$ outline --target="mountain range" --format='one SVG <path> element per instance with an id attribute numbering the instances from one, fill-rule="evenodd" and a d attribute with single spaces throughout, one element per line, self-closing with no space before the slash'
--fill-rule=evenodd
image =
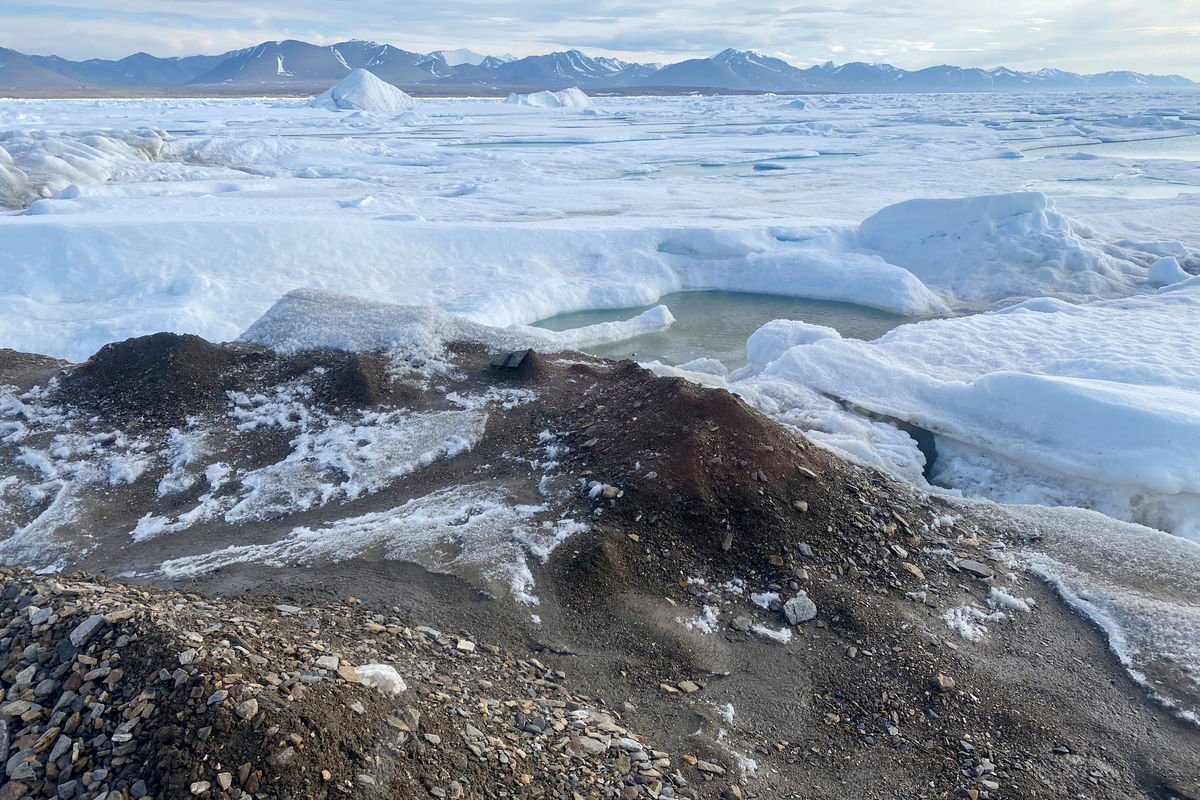
<path id="1" fill-rule="evenodd" d="M 0 90 L 57 90 L 86 87 L 169 88 L 174 87 L 219 88 L 224 92 L 303 91 L 327 87 L 358 67 L 368 69 L 385 81 L 405 88 L 530 89 L 559 89 L 572 86 L 593 90 L 725 90 L 775 92 L 948 92 L 1173 88 L 1192 88 L 1200 85 L 1179 75 L 1149 75 L 1126 70 L 1084 75 L 1049 68 L 1027 73 L 1004 68 L 987 69 L 940 66 L 910 71 L 883 64 L 855 62 L 836 66 L 832 62 L 805 68 L 752 51 L 728 49 L 707 58 L 697 58 L 666 65 L 632 63 L 613 58 L 589 56 L 577 50 L 521 58 L 485 56 L 468 50 L 445 50 L 423 54 L 380 43 L 354 40 L 328 46 L 287 39 L 218 55 L 164 58 L 139 53 L 117 60 L 72 61 L 55 56 L 27 55 L 0 47 Z"/>

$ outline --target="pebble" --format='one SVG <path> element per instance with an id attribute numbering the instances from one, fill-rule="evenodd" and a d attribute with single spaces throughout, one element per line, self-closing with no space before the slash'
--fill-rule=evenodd
<path id="1" fill-rule="evenodd" d="M 235 712 L 238 717 L 243 720 L 249 720 L 253 718 L 258 714 L 259 706 L 258 700 L 252 697 L 239 703 Z"/>

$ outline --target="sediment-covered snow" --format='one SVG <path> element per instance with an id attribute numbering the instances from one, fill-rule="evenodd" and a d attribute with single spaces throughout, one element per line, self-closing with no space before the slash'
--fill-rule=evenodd
<path id="1" fill-rule="evenodd" d="M 359 111 L 381 114 L 393 114 L 411 110 L 416 107 L 416 101 L 400 89 L 382 80 L 369 71 L 361 68 L 352 71 L 336 85 L 309 101 L 313 107 L 336 111 Z"/>
<path id="2" fill-rule="evenodd" d="M 279 541 L 256 545 L 235 545 L 200 555 L 167 560 L 162 564 L 161 575 L 172 579 L 195 576 L 233 564 L 249 562 L 275 566 L 344 561 L 378 548 L 387 559 L 412 561 L 436 572 L 452 573 L 493 585 L 497 591 L 508 591 L 520 601 L 537 604 L 532 575 L 527 564 L 527 558 L 545 559 L 558 544 L 584 527 L 570 520 L 538 520 L 545 507 L 519 504 L 503 490 L 484 484 L 465 484 L 433 492 L 388 510 L 340 520 L 320 527 L 297 527 Z"/>
<path id="3" fill-rule="evenodd" d="M 1015 506 L 1006 509 L 1025 535 L 1039 534 L 1021 554 L 1022 561 L 1036 574 L 1054 586 L 1068 603 L 1095 622 L 1106 633 L 1110 647 L 1133 677 L 1168 704 L 1193 721 L 1200 723 L 1200 576 L 1200 544 L 1141 526 L 1122 522 L 1082 509 Z"/>

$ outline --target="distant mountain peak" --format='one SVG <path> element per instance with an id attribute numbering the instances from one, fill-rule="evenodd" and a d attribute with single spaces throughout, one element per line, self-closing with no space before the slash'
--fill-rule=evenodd
<path id="1" fill-rule="evenodd" d="M 358 68 L 368 68 L 382 80 L 400 86 L 429 85 L 546 89 L 560 89 L 573 86 L 595 89 L 646 87 L 681 90 L 880 92 L 935 92 L 1190 88 L 1198 85 L 1178 75 L 1160 76 L 1117 70 L 1085 76 L 1048 67 L 1028 73 L 1002 66 L 986 69 L 941 65 L 910 71 L 886 64 L 852 62 L 838 65 L 831 61 L 801 69 L 784 59 L 750 49 L 727 48 L 711 56 L 664 65 L 631 63 L 614 57 L 590 55 L 576 48 L 520 58 L 484 55 L 462 47 L 419 54 L 385 43 L 356 39 L 325 46 L 285 38 L 214 56 L 158 58 L 141 51 L 116 61 L 99 59 L 76 62 L 53 56 L 28 56 L 0 48 L 0 87 L 102 86 L 163 87 L 191 84 L 245 87 L 249 92 L 326 88 Z"/>

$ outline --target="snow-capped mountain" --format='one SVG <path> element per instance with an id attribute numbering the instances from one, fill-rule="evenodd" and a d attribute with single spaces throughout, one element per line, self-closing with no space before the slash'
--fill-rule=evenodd
<path id="1" fill-rule="evenodd" d="M 576 49 L 539 56 L 532 56 L 494 66 L 491 70 L 495 75 L 497 83 L 505 85 L 556 88 L 572 86 L 605 87 L 621 87 L 635 84 L 655 71 L 654 66 L 631 63 L 612 58 L 603 57 L 593 58 Z"/>
<path id="2" fill-rule="evenodd" d="M 432 58 L 438 59 L 451 66 L 467 65 L 472 66 L 480 66 L 486 60 L 493 57 L 484 55 L 468 49 L 461 48 L 450 50 L 438 50 L 428 54 Z M 512 61 L 516 58 L 500 56 L 495 58 L 500 62 Z"/>
<path id="3" fill-rule="evenodd" d="M 986 69 L 945 65 L 910 71 L 885 64 L 855 62 L 839 65 L 829 62 L 801 69 L 782 59 L 749 50 L 728 49 L 707 58 L 691 59 L 665 66 L 632 63 L 609 57 L 592 57 L 576 49 L 522 58 L 487 56 L 465 49 L 446 49 L 423 55 L 384 43 L 356 40 L 326 46 L 290 40 L 269 42 L 217 56 L 158 58 L 141 52 L 116 61 L 98 59 L 76 62 L 53 56 L 28 56 L 0 48 L 0 87 L 24 90 L 73 86 L 168 87 L 188 84 L 223 87 L 223 91 L 314 91 L 329 87 L 357 68 L 367 69 L 384 81 L 400 86 L 477 87 L 494 90 L 559 89 L 574 86 L 595 90 L 614 89 L 779 91 L 876 92 L 968 92 L 1058 90 L 1109 90 L 1187 88 L 1198 85 L 1178 75 L 1158 76 L 1126 71 L 1081 75 L 1051 68 L 1025 72 L 1001 67 Z"/>
<path id="4" fill-rule="evenodd" d="M 803 90 L 808 88 L 799 70 L 783 60 L 752 51 L 727 49 L 709 58 L 688 60 L 664 67 L 638 81 L 640 85 L 670 87 L 715 88 L 767 91 Z"/>

